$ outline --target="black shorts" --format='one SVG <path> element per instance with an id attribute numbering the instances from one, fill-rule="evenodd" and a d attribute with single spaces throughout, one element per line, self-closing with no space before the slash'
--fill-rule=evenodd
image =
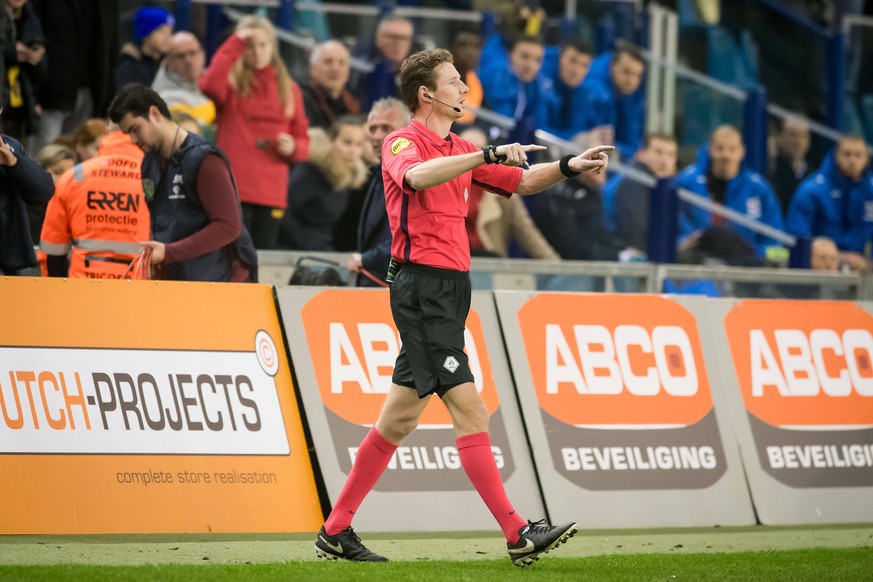
<path id="1" fill-rule="evenodd" d="M 390 302 L 394 320 L 400 334 L 402 346 L 396 362 L 392 378 L 393 383 L 415 389 L 421 399 L 433 392 L 442 397 L 450 388 L 474 380 L 464 348 L 465 323 L 471 304 L 471 287 L 468 273 L 406 263 L 401 268 L 390 287 Z"/>

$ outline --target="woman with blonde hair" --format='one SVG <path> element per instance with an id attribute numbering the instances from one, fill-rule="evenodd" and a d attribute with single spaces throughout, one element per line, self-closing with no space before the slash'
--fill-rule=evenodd
<path id="1" fill-rule="evenodd" d="M 282 223 L 279 241 L 283 247 L 299 250 L 318 251 L 334 251 L 334 230 L 347 208 L 351 191 L 360 188 L 368 178 L 368 171 L 363 159 L 365 132 L 362 118 L 347 115 L 341 117 L 326 131 L 321 128 L 313 128 L 310 132 L 313 144 L 308 162 L 297 165 L 291 173 L 288 193 L 289 211 Z"/>
<path id="2" fill-rule="evenodd" d="M 105 119 L 97 118 L 90 118 L 85 121 L 73 132 L 72 139 L 72 148 L 75 152 L 79 163 L 98 156 L 100 144 L 105 136 L 107 131 L 108 123 Z"/>
<path id="3" fill-rule="evenodd" d="M 54 183 L 56 184 L 61 175 L 75 165 L 77 160 L 75 152 L 70 148 L 61 144 L 49 144 L 39 150 L 35 159 L 52 177 Z"/>
<path id="4" fill-rule="evenodd" d="M 275 29 L 267 18 L 249 15 L 240 20 L 234 33 L 219 48 L 199 83 L 201 91 L 216 104 L 217 144 L 229 157 L 241 199 L 244 224 L 248 229 L 257 248 L 268 249 L 276 247 L 280 225 L 287 205 L 287 192 L 290 164 L 308 159 L 309 152 L 308 121 L 305 115 L 303 99 L 298 84 L 292 80 L 279 53 Z"/>

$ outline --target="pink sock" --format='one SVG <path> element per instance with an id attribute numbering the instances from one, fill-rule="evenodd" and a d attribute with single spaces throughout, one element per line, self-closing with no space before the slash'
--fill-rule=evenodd
<path id="1" fill-rule="evenodd" d="M 462 465 L 468 477 L 502 529 L 508 542 L 515 544 L 519 540 L 518 530 L 527 523 L 514 510 L 506 494 L 491 448 L 490 438 L 487 432 L 483 432 L 459 437 L 456 441 L 457 447 Z"/>
<path id="2" fill-rule="evenodd" d="M 355 513 L 366 496 L 371 490 L 381 476 L 398 446 L 388 441 L 373 426 L 358 449 L 352 469 L 336 502 L 324 526 L 327 535 L 334 535 L 350 526 Z"/>

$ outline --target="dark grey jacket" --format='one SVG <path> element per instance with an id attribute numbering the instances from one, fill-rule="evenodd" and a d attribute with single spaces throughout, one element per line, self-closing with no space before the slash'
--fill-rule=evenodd
<path id="1" fill-rule="evenodd" d="M 44 215 L 46 205 L 54 193 L 54 186 L 52 178 L 42 167 L 29 157 L 21 143 L 3 134 L 3 139 L 11 148 L 17 159 L 16 166 L 0 166 L 0 270 L 7 274 L 13 274 L 17 271 L 37 264 L 32 235 L 30 229 L 27 211 L 27 204 L 41 207 Z"/>

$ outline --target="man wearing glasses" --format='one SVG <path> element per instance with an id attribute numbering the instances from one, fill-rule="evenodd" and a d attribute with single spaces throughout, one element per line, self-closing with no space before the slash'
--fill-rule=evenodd
<path id="1" fill-rule="evenodd" d="M 198 38 L 192 33 L 186 31 L 174 33 L 169 51 L 152 85 L 152 89 L 156 91 L 167 104 L 171 112 L 180 112 L 190 114 L 203 128 L 213 125 L 216 113 L 214 104 L 199 89 L 198 82 L 205 69 L 205 53 Z"/>

